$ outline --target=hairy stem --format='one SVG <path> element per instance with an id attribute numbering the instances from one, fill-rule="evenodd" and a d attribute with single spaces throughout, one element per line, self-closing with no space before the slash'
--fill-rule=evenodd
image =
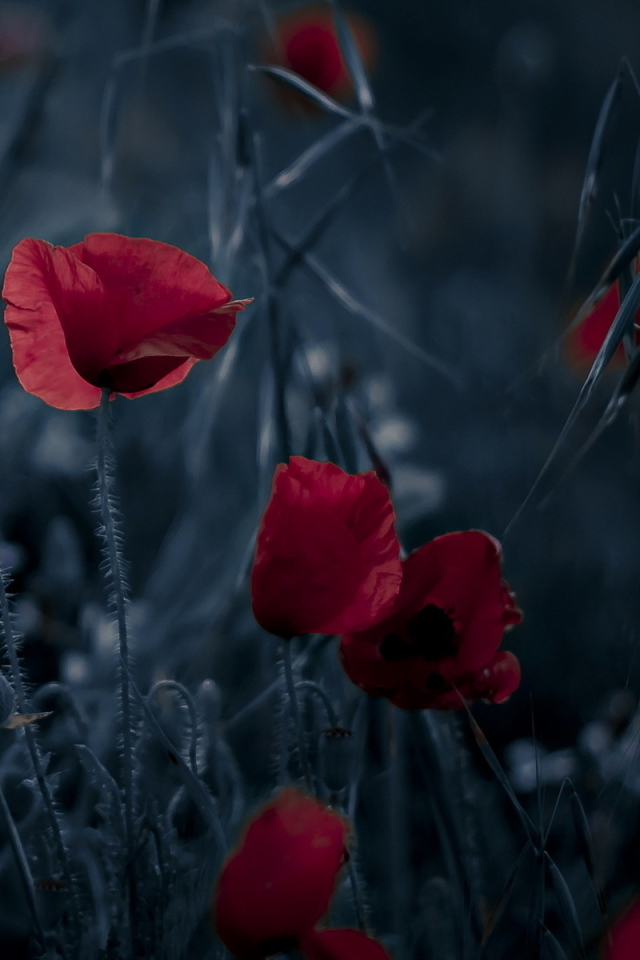
<path id="1" fill-rule="evenodd" d="M 70 867 L 69 858 L 64 842 L 60 825 L 38 747 L 33 728 L 28 723 L 23 729 L 37 784 L 44 803 L 53 837 L 55 850 L 69 893 L 72 912 L 78 940 L 80 939 L 80 917 L 74 882 Z M 22 677 L 14 632 L 11 619 L 4 572 L 0 569 L 0 612 L 5 642 L 15 689 L 16 701 L 20 713 L 24 714 L 29 712 L 26 694 Z"/>
<path id="2" fill-rule="evenodd" d="M 109 429 L 109 409 L 110 389 L 103 388 L 97 421 L 98 444 L 97 463 L 99 509 L 102 522 L 101 534 L 104 542 L 105 555 L 108 565 L 107 574 L 112 590 L 112 598 L 115 605 L 121 667 L 119 676 L 122 720 L 123 777 L 125 824 L 127 852 L 127 877 L 129 900 L 130 940 L 135 943 L 136 888 L 135 869 L 134 804 L 132 747 L 132 718 L 129 676 L 129 651 L 123 569 L 117 538 L 116 513 L 117 508 L 113 477 L 110 470 L 111 448 Z"/>
<path id="3" fill-rule="evenodd" d="M 14 821 L 4 795 L 0 787 L 0 811 L 5 822 L 5 826 L 24 890 L 25 898 L 32 916 L 35 937 L 38 941 L 42 950 L 46 951 L 46 942 L 43 930 L 37 912 L 33 881 L 27 859 Z"/>
<path id="4" fill-rule="evenodd" d="M 306 787 L 309 793 L 313 793 L 313 784 L 310 766 L 305 745 L 303 725 L 297 697 L 293 673 L 291 650 L 291 640 L 282 640 L 282 646 L 285 681 L 290 705 L 291 713 L 294 723 L 301 765 Z"/>

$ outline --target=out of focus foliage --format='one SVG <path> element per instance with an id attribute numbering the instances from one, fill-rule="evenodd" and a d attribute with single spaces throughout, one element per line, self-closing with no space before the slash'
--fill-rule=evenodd
<path id="1" fill-rule="evenodd" d="M 247 577 L 257 525 L 276 463 L 292 453 L 335 460 L 351 472 L 374 466 L 388 475 L 406 549 L 447 531 L 479 527 L 504 540 L 505 568 L 527 618 L 509 641 L 523 664 L 523 686 L 504 707 L 478 707 L 476 717 L 502 761 L 492 772 L 464 717 L 390 713 L 383 702 L 365 700 L 340 674 L 333 642 L 315 638 L 297 650 L 296 674 L 320 684 L 354 738 L 347 761 L 318 737 L 327 726 L 321 699 L 309 692 L 304 715 L 312 764 L 358 825 L 357 863 L 372 925 L 398 959 L 582 955 L 597 956 L 606 928 L 602 890 L 613 918 L 638 892 L 638 747 L 640 518 L 637 399 L 632 391 L 621 414 L 574 465 L 573 458 L 591 438 L 622 374 L 605 370 L 553 466 L 512 525 L 569 416 L 585 375 L 560 338 L 636 222 L 640 96 L 626 66 L 594 155 L 598 114 L 625 55 L 634 69 L 640 10 L 630 3 L 527 0 L 526 4 L 355 0 L 345 12 L 371 79 L 352 75 L 336 108 L 258 67 L 288 64 L 277 44 L 282 18 L 301 8 L 257 0 L 44 0 L 0 3 L 0 260 L 26 235 L 68 245 L 100 229 L 173 242 L 204 260 L 237 296 L 257 297 L 226 350 L 170 392 L 115 404 L 117 475 L 131 585 L 135 675 L 152 714 L 136 718 L 143 931 L 151 958 L 220 957 L 207 912 L 222 853 L 220 837 L 194 798 L 203 784 L 230 845 L 247 815 L 283 776 L 299 773 L 285 712 L 277 648 L 251 618 Z M 0 563 L 7 573 L 32 712 L 52 713 L 33 728 L 69 852 L 76 904 L 63 877 L 21 729 L 0 731 L 0 786 L 26 851 L 46 947 L 55 932 L 70 956 L 120 958 L 122 844 L 118 787 L 115 633 L 104 597 L 92 501 L 95 424 L 91 414 L 57 412 L 22 391 L 14 376 L 6 338 L 0 338 Z M 0 938 L 3 958 L 40 956 L 7 825 L 0 817 Z M 355 922 L 346 880 L 334 907 L 340 923 Z M 14 713 L 13 691 L 0 685 L 0 709 Z M 326 763 L 350 770 L 341 788 Z"/>

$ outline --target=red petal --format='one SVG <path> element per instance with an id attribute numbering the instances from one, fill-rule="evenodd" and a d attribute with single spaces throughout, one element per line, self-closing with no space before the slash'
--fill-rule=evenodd
<path id="1" fill-rule="evenodd" d="M 611 940 L 605 955 L 607 960 L 637 960 L 640 955 L 640 901 L 636 900 L 617 922 L 613 926 L 611 932 Z"/>
<path id="2" fill-rule="evenodd" d="M 292 788 L 285 788 L 252 820 L 239 847 L 227 860 L 219 876 L 214 897 L 214 915 L 218 935 L 234 956 L 242 960 L 268 956 L 293 945 L 326 912 L 343 859 L 346 833 L 345 821 L 316 800 Z"/>
<path id="3" fill-rule="evenodd" d="M 235 326 L 235 313 L 218 312 L 212 311 L 209 315 L 188 319 L 181 319 L 166 325 L 129 350 L 120 350 L 118 356 L 118 363 L 127 363 L 145 358 L 171 357 L 178 358 L 183 362 L 185 358 L 210 359 L 225 345 Z"/>
<path id="4" fill-rule="evenodd" d="M 311 930 L 305 937 L 302 943 L 302 953 L 305 960 L 389 960 L 390 956 L 378 941 L 357 930 L 351 929 L 331 929 L 329 930 Z"/>
<path id="5" fill-rule="evenodd" d="M 581 365 L 591 365 L 602 345 L 620 307 L 620 294 L 617 280 L 595 305 L 590 313 L 580 321 L 578 325 L 570 331 L 567 337 L 567 347 L 570 359 L 575 363 Z M 621 344 L 615 353 L 614 361 L 618 363 L 624 363 L 625 355 Z"/>
<path id="6" fill-rule="evenodd" d="M 62 290 L 63 281 L 86 291 L 98 314 L 100 310 L 100 288 L 96 278 L 62 248 L 55 248 L 43 241 L 27 238 L 16 246 L 6 273 L 2 295 L 8 305 L 5 311 L 5 322 L 9 330 L 15 371 L 24 389 L 53 406 L 63 409 L 88 409 L 98 406 L 100 399 L 100 389 L 84 380 L 73 366 L 59 311 L 69 303 Z"/>
<path id="7" fill-rule="evenodd" d="M 204 317 L 231 299 L 230 291 L 216 280 L 203 262 L 174 246 L 145 238 L 131 238 L 115 234 L 98 233 L 88 235 L 83 242 L 68 248 L 80 259 L 91 267 L 100 278 L 106 290 L 121 297 L 120 332 L 120 347 L 123 353 L 131 350 L 151 334 L 176 321 Z"/>
<path id="8" fill-rule="evenodd" d="M 402 586 L 390 616 L 367 630 L 347 633 L 341 640 L 340 658 L 346 673 L 353 682 L 372 695 L 384 695 L 402 709 L 461 709 L 462 705 L 452 686 L 460 688 L 468 699 L 489 699 L 497 703 L 507 698 L 519 684 L 520 671 L 517 659 L 510 653 L 496 653 L 506 628 L 522 619 L 514 598 L 502 579 L 500 545 L 488 535 L 478 530 L 444 535 L 425 545 L 404 560 Z M 458 647 L 457 654 L 431 662 L 417 652 L 396 660 L 382 657 L 381 644 L 385 637 L 397 634 L 400 644 L 407 643 L 407 623 L 429 603 L 450 612 L 456 627 Z"/>
<path id="9" fill-rule="evenodd" d="M 333 464 L 292 457 L 287 465 L 279 465 L 274 476 L 271 498 L 264 513 L 258 536 L 251 581 L 254 616 L 263 627 L 276 635 L 289 636 L 311 633 L 339 633 L 365 627 L 381 618 L 392 604 L 400 586 L 401 572 L 399 545 L 394 528 L 394 514 L 388 492 L 373 472 L 351 476 Z"/>
<path id="10" fill-rule="evenodd" d="M 179 384 L 187 377 L 190 371 L 197 361 L 190 359 L 180 363 L 177 367 L 157 381 L 154 385 L 145 389 L 133 391 L 121 390 L 122 394 L 128 398 L 133 398 L 161 391 Z"/>
<path id="11" fill-rule="evenodd" d="M 337 40 L 334 27 L 329 18 L 327 23 L 314 21 L 301 24 L 285 38 L 283 44 L 285 59 L 289 68 L 323 91 L 330 92 L 337 86 L 344 84 L 348 77 Z"/>
<path id="12" fill-rule="evenodd" d="M 447 534 L 437 538 L 417 550 L 403 562 L 403 586 L 396 611 L 404 599 L 408 613 L 414 613 L 430 603 L 450 611 L 456 623 L 460 646 L 452 668 L 457 673 L 470 673 L 482 667 L 493 655 L 501 643 L 505 627 L 520 621 L 521 615 L 515 605 L 514 598 L 502 578 L 500 545 L 493 537 L 481 531 L 472 530 Z"/>
<path id="13" fill-rule="evenodd" d="M 135 395 L 139 396 L 166 387 L 165 380 L 179 370 L 183 373 L 176 382 L 181 382 L 188 373 L 193 364 L 187 365 L 184 357 L 173 357 L 154 356 L 127 363 L 108 366 L 108 374 L 110 378 L 109 385 L 113 391 L 131 396 Z"/>

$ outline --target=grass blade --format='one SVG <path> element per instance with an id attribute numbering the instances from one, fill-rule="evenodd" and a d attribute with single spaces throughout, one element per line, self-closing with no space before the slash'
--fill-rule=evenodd
<path id="1" fill-rule="evenodd" d="M 574 405 L 552 449 L 525 498 L 505 529 L 502 538 L 504 540 L 535 495 L 555 460 L 560 449 L 582 410 L 590 398 L 594 388 L 605 368 L 614 355 L 624 336 L 633 326 L 636 311 L 640 303 L 640 275 L 635 278 L 596 357 Z"/>
<path id="2" fill-rule="evenodd" d="M 580 924 L 574 900 L 566 881 L 557 866 L 545 850 L 544 855 L 545 863 L 549 872 L 556 894 L 559 908 L 578 953 L 582 959 L 586 957 Z"/>
<path id="3" fill-rule="evenodd" d="M 609 88 L 601 106 L 588 156 L 578 210 L 576 238 L 569 267 L 566 288 L 570 287 L 574 277 L 577 261 L 592 208 L 597 195 L 598 187 L 598 176 L 602 166 L 607 130 L 614 107 L 622 89 L 623 75 L 622 65 L 617 76 Z"/>
<path id="4" fill-rule="evenodd" d="M 350 119 L 355 119 L 352 112 L 304 79 L 286 68 L 266 65 L 250 65 L 248 69 L 267 74 L 287 86 L 305 95 L 324 111 L 331 114 Z"/>
<path id="5" fill-rule="evenodd" d="M 322 159 L 344 140 L 362 127 L 361 121 L 356 118 L 346 120 L 316 140 L 264 187 L 263 192 L 264 199 L 269 199 L 286 189 L 302 178 L 313 165 Z"/>
<path id="6" fill-rule="evenodd" d="M 603 890 L 597 880 L 593 852 L 590 827 L 582 803 L 574 787 L 570 783 L 572 812 L 575 832 L 578 840 L 579 849 L 589 875 L 592 886 L 597 899 L 599 908 L 603 916 L 607 917 L 607 908 Z"/>
<path id="7" fill-rule="evenodd" d="M 339 43 L 347 68 L 353 83 L 359 107 L 363 114 L 371 113 L 375 105 L 374 95 L 368 79 L 363 61 L 351 30 L 336 1 L 330 0 Z"/>
<path id="8" fill-rule="evenodd" d="M 525 830 L 528 840 L 535 846 L 539 839 L 538 831 L 516 796 L 505 772 L 499 762 L 485 735 L 475 719 L 467 703 L 460 697 L 462 703 L 467 714 L 473 734 L 480 751 L 507 795 L 519 818 Z"/>

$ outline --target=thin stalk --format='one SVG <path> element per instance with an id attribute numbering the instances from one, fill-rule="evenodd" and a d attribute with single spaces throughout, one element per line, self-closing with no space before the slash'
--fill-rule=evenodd
<path id="1" fill-rule="evenodd" d="M 146 697 L 146 702 L 151 703 L 159 690 L 170 690 L 178 694 L 182 699 L 186 707 L 189 714 L 190 726 L 190 737 L 189 760 L 192 771 L 195 777 L 198 775 L 197 764 L 198 722 L 196 707 L 193 700 L 189 692 L 183 685 L 176 681 L 172 680 L 162 680 L 155 683 L 150 690 Z"/>
<path id="2" fill-rule="evenodd" d="M 69 893 L 72 912 L 78 940 L 80 939 L 81 923 L 73 876 L 70 867 L 68 853 L 65 846 L 60 825 L 36 740 L 33 728 L 28 723 L 23 729 L 36 780 L 44 803 L 53 837 L 55 850 Z M 4 572 L 0 569 L 0 617 L 4 630 L 4 638 L 10 665 L 19 713 L 29 713 L 27 701 L 17 650 L 16 638 L 13 631 L 8 598 L 6 590 Z"/>
<path id="3" fill-rule="evenodd" d="M 364 899 L 361 891 L 356 869 L 353 860 L 353 845 L 349 846 L 349 858 L 347 862 L 347 871 L 352 893 L 356 917 L 357 926 L 360 931 L 367 934 L 367 929 L 365 916 Z"/>
<path id="4" fill-rule="evenodd" d="M 0 786 L 0 809 L 2 813 L 12 849 L 24 889 L 25 897 L 32 915 L 35 936 L 44 952 L 48 953 L 45 936 L 38 916 L 35 898 L 33 880 L 25 853 L 21 842 L 20 837 L 3 792 Z"/>
<path id="5" fill-rule="evenodd" d="M 135 858 L 132 724 L 129 676 L 129 651 L 122 563 L 118 546 L 116 519 L 116 501 L 113 478 L 110 469 L 111 442 L 109 432 L 109 409 L 110 389 L 103 388 L 97 419 L 98 452 L 97 456 L 98 500 L 102 525 L 101 532 L 108 566 L 107 575 L 111 582 L 112 596 L 115 606 L 119 640 L 120 662 L 120 683 L 122 722 L 124 807 L 127 854 L 127 876 L 129 900 L 130 941 L 135 944 L 136 887 L 135 878 Z"/>
<path id="6" fill-rule="evenodd" d="M 332 729 L 339 726 L 338 716 L 329 697 L 323 689 L 317 684 L 312 681 L 303 680 L 297 682 L 295 686 L 299 690 L 308 690 L 316 695 L 322 702 L 325 708 L 329 724 Z"/>
<path id="7" fill-rule="evenodd" d="M 309 793 L 313 793 L 313 785 L 311 771 L 304 740 L 304 733 L 301 715 L 297 698 L 292 666 L 291 645 L 291 640 L 283 639 L 282 646 L 285 681 L 290 704 L 291 714 L 294 722 L 301 764 L 306 787 Z"/>

